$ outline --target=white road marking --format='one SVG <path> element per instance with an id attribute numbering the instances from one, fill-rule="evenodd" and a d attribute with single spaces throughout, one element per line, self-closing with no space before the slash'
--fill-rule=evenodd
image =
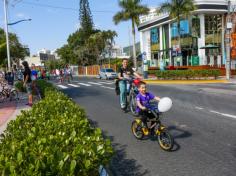
<path id="1" fill-rule="evenodd" d="M 87 83 L 91 84 L 98 85 L 102 86 L 103 85 L 99 83 L 89 82 Z"/>
<path id="2" fill-rule="evenodd" d="M 196 106 L 195 108 L 200 110 L 204 109 L 204 108 Z"/>
<path id="3" fill-rule="evenodd" d="M 92 85 L 89 84 L 81 83 L 77 83 L 80 85 L 87 86 L 88 87 Z"/>
<path id="4" fill-rule="evenodd" d="M 224 116 L 234 118 L 236 119 L 236 115 L 227 114 L 218 112 L 216 111 L 210 110 L 210 112 Z"/>
<path id="5" fill-rule="evenodd" d="M 106 84 L 114 84 L 114 82 L 99 82 L 97 83 Z"/>
<path id="6" fill-rule="evenodd" d="M 115 88 L 112 87 L 102 86 L 101 87 L 114 90 Z"/>
<path id="7" fill-rule="evenodd" d="M 72 84 L 68 84 L 69 86 L 76 87 L 81 87 L 78 85 Z"/>
<path id="8" fill-rule="evenodd" d="M 61 85 L 56 85 L 59 87 L 63 89 L 67 89 L 68 87 Z"/>

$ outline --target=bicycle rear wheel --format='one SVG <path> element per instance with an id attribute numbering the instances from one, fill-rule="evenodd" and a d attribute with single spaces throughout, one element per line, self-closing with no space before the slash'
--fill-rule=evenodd
<path id="1" fill-rule="evenodd" d="M 145 136 L 144 135 L 143 133 L 141 124 L 138 124 L 138 123 L 135 119 L 132 123 L 131 129 L 133 134 L 136 138 L 140 140 L 141 139 Z"/>

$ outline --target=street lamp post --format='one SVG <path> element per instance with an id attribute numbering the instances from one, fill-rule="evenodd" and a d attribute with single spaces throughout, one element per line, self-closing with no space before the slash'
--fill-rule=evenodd
<path id="1" fill-rule="evenodd" d="M 230 36 L 232 25 L 230 14 L 230 8 L 231 4 L 230 0 L 228 0 L 228 11 L 227 16 L 226 31 L 226 36 L 225 40 L 226 44 L 226 79 L 229 80 L 230 78 L 231 67 L 230 60 L 231 62 L 230 56 L 231 58 L 230 47 L 231 49 L 230 40 Z"/>
<path id="2" fill-rule="evenodd" d="M 25 19 L 17 21 L 12 23 L 8 23 L 8 18 L 7 5 L 8 1 L 6 0 L 4 0 L 4 8 L 5 24 L 5 32 L 6 38 L 7 52 L 8 68 L 9 73 L 11 71 L 11 67 L 10 52 L 9 42 L 8 29 L 8 25 L 12 25 L 25 21 L 31 21 L 31 19 Z"/>
<path id="3" fill-rule="evenodd" d="M 4 9 L 5 23 L 5 32 L 6 38 L 7 52 L 8 67 L 8 71 L 10 71 L 11 67 L 10 58 L 10 51 L 9 44 L 8 29 L 8 21 L 7 6 L 7 0 L 4 0 Z"/>

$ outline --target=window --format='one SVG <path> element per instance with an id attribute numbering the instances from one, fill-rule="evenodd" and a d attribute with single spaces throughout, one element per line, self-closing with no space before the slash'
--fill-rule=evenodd
<path id="1" fill-rule="evenodd" d="M 189 24 L 188 20 L 181 20 L 180 23 L 180 32 L 181 36 L 188 34 L 190 34 L 189 25 Z M 174 38 L 178 37 L 179 35 L 178 33 L 178 29 L 177 22 L 175 22 L 171 24 L 171 37 Z"/>
<path id="2" fill-rule="evenodd" d="M 151 31 L 151 44 L 155 44 L 159 43 L 159 28 L 152 28 Z"/>
<path id="3" fill-rule="evenodd" d="M 221 38 L 222 24 L 222 20 L 221 15 L 205 15 L 205 43 L 206 45 L 210 44 L 219 45 L 220 47 L 221 42 Z"/>
<path id="4" fill-rule="evenodd" d="M 106 72 L 114 72 L 114 70 L 112 69 L 106 69 Z"/>

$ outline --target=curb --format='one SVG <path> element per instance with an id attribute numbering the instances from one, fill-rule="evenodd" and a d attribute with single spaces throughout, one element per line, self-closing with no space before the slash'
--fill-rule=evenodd
<path id="1" fill-rule="evenodd" d="M 223 83 L 231 83 L 227 80 L 144 80 L 145 83 L 152 84 L 208 84 Z"/>

